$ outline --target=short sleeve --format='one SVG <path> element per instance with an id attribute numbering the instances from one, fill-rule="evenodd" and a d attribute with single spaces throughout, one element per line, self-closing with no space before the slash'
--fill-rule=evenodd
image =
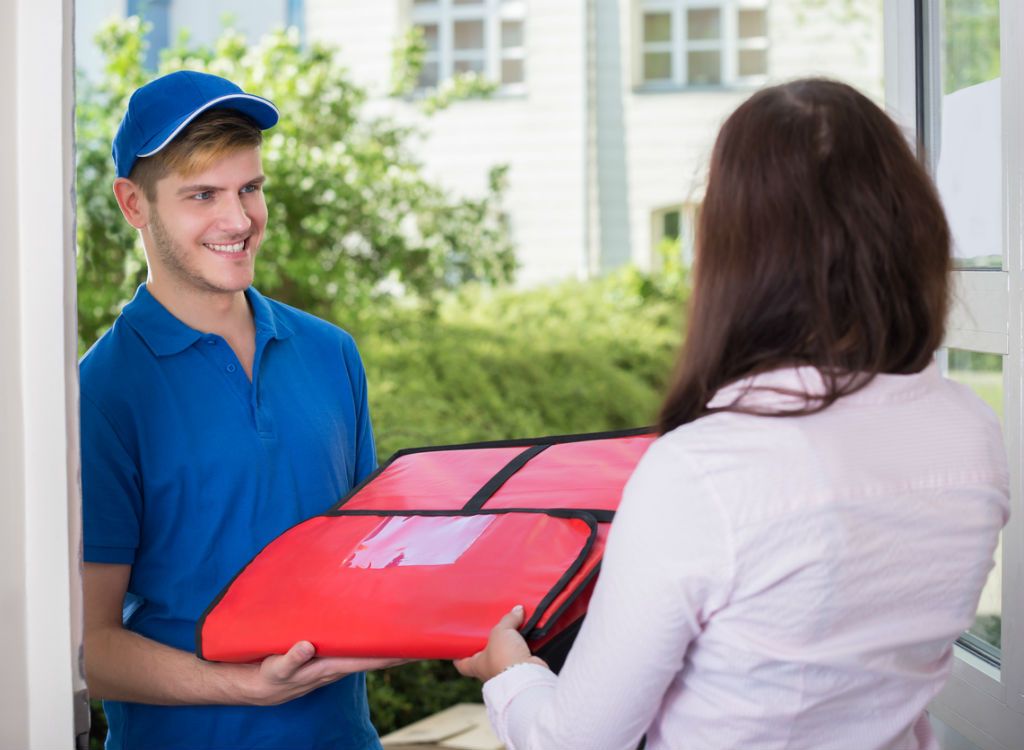
<path id="1" fill-rule="evenodd" d="M 363 364 L 354 340 L 349 337 L 345 352 L 346 364 L 352 385 L 356 420 L 355 428 L 356 442 L 355 470 L 354 485 L 357 485 L 376 469 L 377 465 L 376 449 L 369 409 L 367 379 Z"/>
<path id="2" fill-rule="evenodd" d="M 84 555 L 85 562 L 120 564 L 133 564 L 139 542 L 142 501 L 138 468 L 117 431 L 107 417 L 93 401 L 83 394 L 81 398 L 81 463 L 82 479 Z"/>

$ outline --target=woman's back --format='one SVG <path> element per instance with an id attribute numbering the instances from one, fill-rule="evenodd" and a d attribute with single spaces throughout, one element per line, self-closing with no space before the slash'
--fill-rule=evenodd
<path id="1" fill-rule="evenodd" d="M 694 513 L 718 512 L 722 559 L 707 587 L 700 633 L 686 653 L 685 666 L 668 690 L 648 747 L 910 748 L 922 745 L 907 734 L 948 675 L 952 640 L 972 623 L 979 592 L 990 569 L 998 531 L 1006 521 L 1008 476 L 998 421 L 966 388 L 941 379 L 934 365 L 913 376 L 878 376 L 870 385 L 816 414 L 795 418 L 772 418 L 732 412 L 711 415 L 665 435 L 627 494 L 624 511 L 652 516 L 681 531 L 666 568 L 687 569 L 688 548 L 707 549 L 710 530 L 705 523 L 695 528 L 701 539 L 691 539 L 689 520 Z M 815 370 L 780 370 L 757 378 L 758 387 L 815 388 Z M 764 391 L 749 394 L 743 404 L 785 409 L 786 396 Z M 614 544 L 646 548 L 643 538 L 619 539 Z M 721 392 L 715 401 L 733 401 L 740 387 Z M 666 580 L 670 588 L 688 582 Z"/>

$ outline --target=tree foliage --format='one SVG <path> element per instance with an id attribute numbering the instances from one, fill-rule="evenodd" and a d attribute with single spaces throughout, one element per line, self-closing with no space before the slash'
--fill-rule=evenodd
<path id="1" fill-rule="evenodd" d="M 493 283 L 510 280 L 514 270 L 514 251 L 501 205 L 505 168 L 491 169 L 488 192 L 480 197 L 455 197 L 425 176 L 412 148 L 422 133 L 391 115 L 370 113 L 367 90 L 352 82 L 334 48 L 318 43 L 302 48 L 294 31 L 273 32 L 252 45 L 230 28 L 210 47 L 192 46 L 186 36 L 163 54 L 158 75 L 183 68 L 219 74 L 275 102 L 281 111 L 281 121 L 265 135 L 263 154 L 270 217 L 255 281 L 265 293 L 328 319 L 365 315 L 373 306 L 398 296 L 423 300 L 471 280 Z M 145 263 L 136 233 L 123 221 L 110 190 L 114 175 L 109 146 L 131 92 L 155 75 L 143 68 L 146 26 L 135 17 L 109 22 L 96 37 L 106 62 L 102 81 L 81 81 L 77 117 L 78 174 L 79 315 L 81 340 L 89 344 L 107 328 L 145 275 Z M 464 84 L 467 95 L 481 92 Z"/>

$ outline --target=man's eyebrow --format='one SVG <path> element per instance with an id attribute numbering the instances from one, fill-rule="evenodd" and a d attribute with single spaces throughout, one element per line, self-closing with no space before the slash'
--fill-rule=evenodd
<path id="1" fill-rule="evenodd" d="M 203 184 L 192 184 L 183 186 L 177 190 L 177 195 L 183 195 L 193 193 L 212 192 L 224 189 L 218 186 Z M 262 174 L 244 183 L 247 185 L 261 185 L 266 182 L 266 176 Z"/>

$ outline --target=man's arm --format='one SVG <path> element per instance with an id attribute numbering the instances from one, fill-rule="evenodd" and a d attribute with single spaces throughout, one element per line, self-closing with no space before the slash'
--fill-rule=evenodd
<path id="1" fill-rule="evenodd" d="M 85 563 L 83 577 L 85 622 L 84 642 L 87 679 L 91 697 L 163 705 L 211 704 L 274 705 L 288 701 L 356 672 L 383 668 L 397 664 L 399 660 L 367 659 L 315 658 L 313 645 L 304 641 L 295 644 L 286 654 L 269 656 L 259 664 L 228 664 L 204 662 L 190 653 L 167 646 L 126 630 L 122 626 L 122 606 L 131 570 L 131 565 Z"/>

